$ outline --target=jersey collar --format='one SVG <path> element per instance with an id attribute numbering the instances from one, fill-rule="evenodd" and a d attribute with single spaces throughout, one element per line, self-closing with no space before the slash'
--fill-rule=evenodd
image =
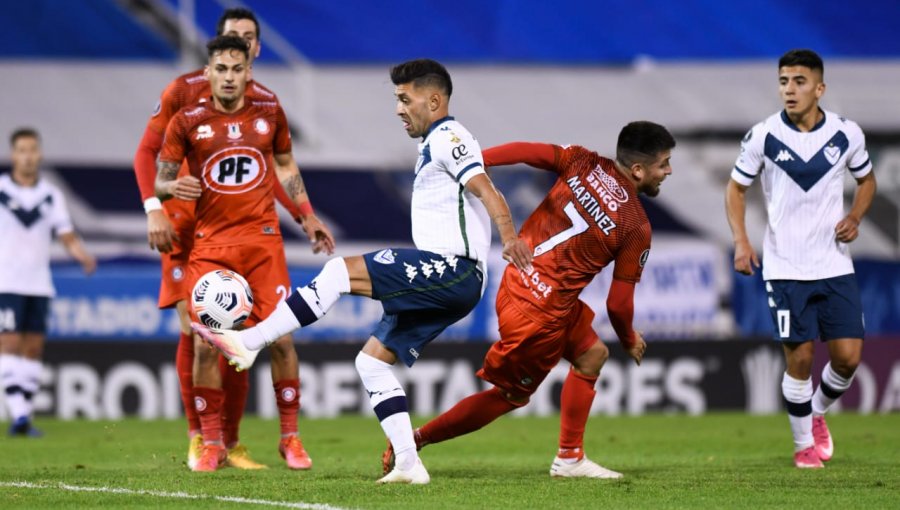
<path id="1" fill-rule="evenodd" d="M 790 119 L 785 110 L 781 110 L 781 118 L 785 125 L 798 132 L 802 132 Z M 818 111 L 822 112 L 823 115 L 822 120 L 815 124 L 809 132 L 815 131 L 824 125 L 827 119 L 827 114 L 820 108 L 818 108 Z"/>
<path id="2" fill-rule="evenodd" d="M 454 117 L 448 115 L 432 123 L 428 130 L 423 136 L 423 142 L 429 136 L 431 132 L 441 124 L 445 122 L 454 120 Z"/>

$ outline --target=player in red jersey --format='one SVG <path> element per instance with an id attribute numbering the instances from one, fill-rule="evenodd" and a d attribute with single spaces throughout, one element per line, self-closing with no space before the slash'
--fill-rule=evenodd
<path id="1" fill-rule="evenodd" d="M 194 235 L 194 202 L 176 199 L 169 200 L 162 204 L 155 196 L 156 160 L 162 145 L 163 136 L 170 119 L 185 105 L 193 104 L 210 95 L 209 83 L 202 69 L 178 77 L 166 87 L 148 124 L 135 156 L 134 167 L 148 219 L 148 238 L 151 248 L 160 250 L 162 270 L 159 303 L 160 308 L 176 308 L 180 319 L 181 333 L 176 355 L 176 369 L 180 382 L 182 400 L 189 426 L 189 440 L 188 466 L 194 468 L 202 447 L 199 419 L 195 407 L 193 392 L 194 338 L 191 333 L 186 300 L 191 290 L 186 281 L 185 273 Z M 251 460 L 245 448 L 239 444 L 239 426 L 249 388 L 249 373 L 234 371 L 223 358 L 220 362 L 226 396 L 223 413 L 224 440 L 229 449 L 228 464 L 237 468 L 256 469 L 265 467 Z M 218 21 L 216 33 L 241 36 L 248 44 L 251 61 L 260 54 L 259 25 L 253 12 L 246 9 L 236 8 L 226 10 Z M 279 184 L 274 190 L 279 201 L 300 223 L 313 212 L 308 205 L 302 211 L 285 193 Z M 286 345 L 273 354 L 274 365 L 286 365 L 285 373 L 296 370 L 296 353 Z M 278 101 L 275 94 L 257 82 L 250 81 L 246 95 L 255 99 Z M 284 420 L 295 414 L 300 400 L 288 401 L 278 398 L 279 411 Z M 182 175 L 187 175 L 187 166 L 183 165 Z M 300 395 L 288 389 L 286 395 Z"/>
<path id="2" fill-rule="evenodd" d="M 189 289 L 206 272 L 222 267 L 236 271 L 247 279 L 255 296 L 254 310 L 247 325 L 271 313 L 278 301 L 286 296 L 290 288 L 273 193 L 278 184 L 275 173 L 290 198 L 300 205 L 309 207 L 305 189 L 291 153 L 290 133 L 283 111 L 277 101 L 252 99 L 244 95 L 249 83 L 250 63 L 248 48 L 243 39 L 235 36 L 219 36 L 210 43 L 207 73 L 212 93 L 210 98 L 180 110 L 169 123 L 157 166 L 156 194 L 162 201 L 173 197 L 195 201 L 194 245 L 191 251 L 186 280 Z M 225 458 L 221 417 L 223 395 L 221 375 L 216 368 L 218 353 L 200 344 L 195 344 L 194 399 L 200 420 L 204 446 L 195 471 L 215 470 Z M 292 469 L 308 469 L 312 465 L 297 435 L 297 419 L 299 388 L 296 355 L 290 335 L 274 343 L 272 372 L 281 418 L 282 440 L 278 448 Z M 304 219 L 304 226 L 314 240 L 314 251 L 333 252 L 333 238 L 311 211 Z M 187 160 L 189 175 L 179 177 L 179 168 L 183 160 Z"/>
<path id="3" fill-rule="evenodd" d="M 607 300 L 607 312 L 626 353 L 639 364 L 647 347 L 640 333 L 632 328 L 634 290 L 650 251 L 651 227 L 637 194 L 658 195 L 660 183 L 671 173 L 670 156 L 676 142 L 663 126 L 644 121 L 627 124 L 620 133 L 615 161 L 581 147 L 526 143 L 513 143 L 488 149 L 483 154 L 487 167 L 523 163 L 559 174 L 551 191 L 523 225 L 519 236 L 535 249 L 531 269 L 521 272 L 511 265 L 506 268 L 497 294 L 496 307 L 501 339 L 491 347 L 477 375 L 495 387 L 466 398 L 416 431 L 417 447 L 444 441 L 479 429 L 504 414 L 527 404 L 531 395 L 562 357 L 572 364 L 562 390 L 559 450 L 550 470 L 551 476 L 568 477 L 618 478 L 622 476 L 584 457 L 583 437 L 599 374 L 610 353 L 591 326 L 595 314 L 579 297 L 582 290 L 606 266 L 615 261 L 612 283 Z M 390 466 L 393 452 L 389 448 L 382 457 L 386 473 Z"/>

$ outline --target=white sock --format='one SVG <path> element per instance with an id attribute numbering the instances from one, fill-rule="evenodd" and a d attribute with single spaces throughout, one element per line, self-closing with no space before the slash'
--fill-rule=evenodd
<path id="1" fill-rule="evenodd" d="M 43 365 L 41 361 L 22 357 L 21 369 L 21 385 L 30 397 L 26 397 L 27 414 L 30 416 L 33 410 L 33 399 L 40 388 L 40 383 L 43 372 Z"/>
<path id="2" fill-rule="evenodd" d="M 812 417 L 811 400 L 813 391 L 811 378 L 804 380 L 795 379 L 784 372 L 782 384 L 782 389 L 787 408 L 796 451 L 800 451 L 814 445 L 812 433 Z"/>
<path id="3" fill-rule="evenodd" d="M 257 350 L 276 341 L 283 336 L 320 319 L 342 295 L 350 292 L 349 274 L 344 259 L 337 257 L 328 261 L 318 275 L 306 287 L 301 287 L 284 302 L 280 302 L 273 313 L 255 327 L 243 331 L 240 336 L 246 348 L 253 350 Z"/>
<path id="4" fill-rule="evenodd" d="M 265 347 L 272 344 L 283 336 L 300 328 L 300 324 L 290 307 L 283 301 L 279 301 L 273 313 L 253 327 L 240 331 L 240 337 L 242 342 L 247 349 L 255 351 L 260 350 Z"/>
<path id="5" fill-rule="evenodd" d="M 362 352 L 357 355 L 355 362 L 357 370 L 361 378 L 364 388 L 369 396 L 371 404 L 381 424 L 383 430 L 389 439 L 394 449 L 396 467 L 402 470 L 407 470 L 413 467 L 418 457 L 411 420 L 408 411 L 408 406 L 405 392 L 393 372 L 391 365 Z"/>
<path id="6" fill-rule="evenodd" d="M 823 369 L 821 382 L 814 394 L 812 400 L 812 411 L 814 415 L 819 416 L 824 415 L 835 401 L 851 386 L 855 373 L 848 378 L 842 377 L 833 370 L 829 361 Z"/>
<path id="7" fill-rule="evenodd" d="M 0 356 L 0 381 L 2 383 L 5 399 L 10 416 L 13 421 L 22 417 L 26 417 L 30 416 L 30 403 L 23 392 L 27 391 L 22 382 L 26 377 L 25 358 L 17 355 L 4 354 Z M 12 388 L 12 392 L 8 391 Z"/>

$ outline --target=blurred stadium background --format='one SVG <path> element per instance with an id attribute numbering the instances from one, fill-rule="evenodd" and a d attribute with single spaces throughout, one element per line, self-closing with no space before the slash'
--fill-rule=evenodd
<path id="1" fill-rule="evenodd" d="M 0 134 L 28 124 L 43 134 L 44 176 L 64 188 L 76 227 L 102 263 L 96 275 L 87 279 L 57 251 L 54 275 L 59 296 L 53 301 L 44 385 L 35 402 L 38 413 L 63 418 L 175 418 L 181 413 L 173 360 L 178 328 L 174 313 L 156 310 L 159 265 L 146 243 L 145 220 L 131 166 L 132 157 L 161 90 L 174 77 L 203 65 L 203 47 L 223 9 L 243 4 L 255 10 L 261 21 L 262 56 L 254 65 L 254 77 L 279 94 L 293 127 L 295 152 L 316 209 L 337 234 L 340 255 L 410 244 L 409 195 L 416 149 L 395 116 L 388 66 L 403 60 L 427 56 L 446 63 L 455 83 L 451 112 L 477 135 L 483 147 L 516 140 L 580 144 L 611 155 L 620 126 L 642 118 L 665 124 L 678 139 L 671 176 L 657 200 L 645 201 L 654 229 L 654 249 L 638 291 L 635 322 L 653 342 L 641 368 L 626 363 L 617 345 L 603 374 L 593 412 L 632 414 L 663 411 L 695 414 L 723 408 L 766 413 L 780 410 L 781 347 L 769 340 L 771 325 L 760 279 L 737 276 L 731 269 L 731 238 L 723 210 L 723 192 L 743 135 L 751 126 L 779 108 L 775 62 L 786 49 L 809 46 L 825 58 L 828 89 L 822 105 L 857 121 L 865 131 L 880 190 L 852 248 L 864 304 L 868 341 L 857 380 L 841 405 L 866 413 L 900 411 L 900 73 L 900 6 L 893 0 L 848 2 L 764 0 L 748 4 L 702 0 L 675 3 L 661 0 L 546 3 L 540 0 L 364 1 L 88 0 L 76 2 L 32 0 L 3 3 L 5 42 L 0 47 L 0 74 L 5 77 L 0 103 Z M 344 298 L 320 324 L 297 333 L 306 416 L 370 413 L 351 360 L 382 312 L 377 301 Z M 502 260 L 494 254 L 490 288 L 476 311 L 433 344 L 413 371 L 400 371 L 409 388 L 414 413 L 431 414 L 445 409 L 482 384 L 473 375 L 496 332 L 493 298 Z M 548 175 L 520 167 L 492 173 L 521 223 L 551 183 Z M 283 223 L 294 285 L 307 282 L 327 259 L 313 255 L 286 214 Z M 264 359 L 256 366 L 249 410 L 265 417 L 277 414 Z M 522 414 L 555 413 L 565 368 L 558 368 Z M 598 314 L 596 327 L 606 341 L 617 342 L 604 312 L 608 270 L 584 294 Z M 751 237 L 760 249 L 765 214 L 757 185 L 747 214 Z M 9 144 L 0 144 L 0 171 L 8 170 Z M 848 200 L 856 186 L 847 178 Z"/>

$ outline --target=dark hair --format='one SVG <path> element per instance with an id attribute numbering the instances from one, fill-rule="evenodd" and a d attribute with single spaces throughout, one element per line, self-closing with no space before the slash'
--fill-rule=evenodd
<path id="1" fill-rule="evenodd" d="M 619 163 L 629 168 L 636 163 L 645 163 L 656 158 L 661 152 L 674 148 L 676 143 L 673 137 L 664 126 L 648 121 L 637 121 L 627 124 L 620 132 L 617 143 L 616 158 Z"/>
<path id="2" fill-rule="evenodd" d="M 220 17 L 217 24 L 217 35 L 223 35 L 224 25 L 229 20 L 234 20 L 249 19 L 254 23 L 256 30 L 256 38 L 259 39 L 261 31 L 259 23 L 255 15 L 251 10 L 244 8 L 229 8 L 231 9 L 226 9 Z"/>
<path id="3" fill-rule="evenodd" d="M 36 129 L 28 127 L 23 127 L 17 129 L 13 131 L 10 137 L 10 147 L 14 146 L 17 141 L 21 138 L 33 138 L 40 142 L 40 137 L 38 132 Z"/>
<path id="4" fill-rule="evenodd" d="M 212 57 L 215 53 L 230 50 L 237 50 L 243 53 L 245 57 L 245 59 L 249 61 L 249 48 L 247 42 L 242 38 L 235 36 L 217 36 L 207 43 L 208 57 Z"/>
<path id="5" fill-rule="evenodd" d="M 779 69 L 788 66 L 799 66 L 806 67 L 812 70 L 817 70 L 824 75 L 824 65 L 823 61 L 819 55 L 813 51 L 808 49 L 794 49 L 785 53 L 780 59 L 778 65 Z"/>
<path id="6" fill-rule="evenodd" d="M 438 88 L 449 97 L 452 93 L 452 81 L 448 72 L 444 66 L 438 62 L 430 59 L 418 59 L 399 64 L 393 67 L 390 71 L 391 80 L 394 85 L 399 85 L 413 82 L 415 87 L 426 86 L 433 86 Z"/>

